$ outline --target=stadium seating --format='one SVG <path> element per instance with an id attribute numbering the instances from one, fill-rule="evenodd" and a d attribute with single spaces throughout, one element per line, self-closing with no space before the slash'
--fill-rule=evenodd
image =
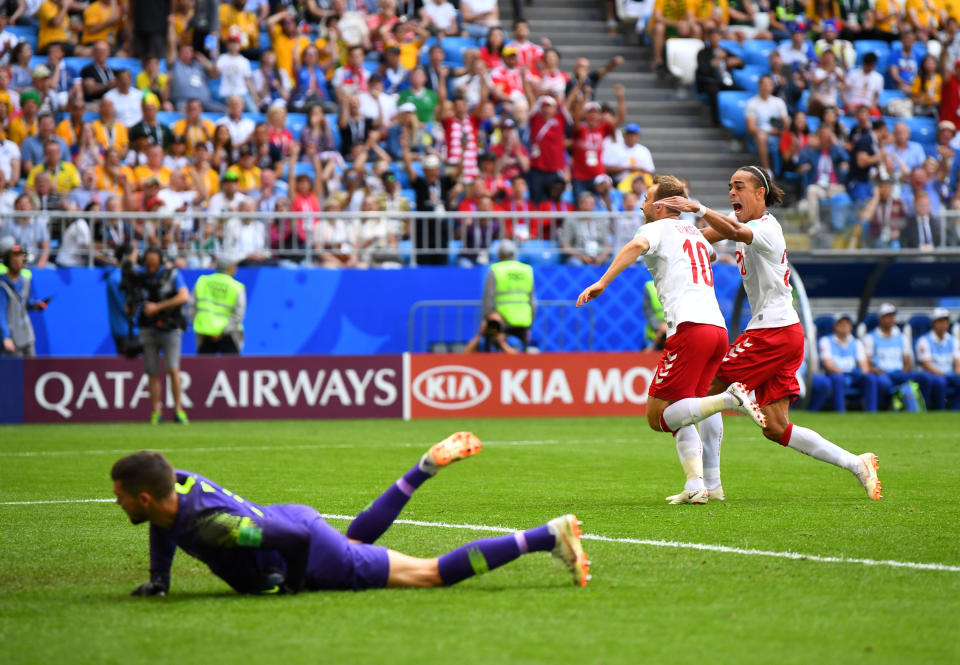
<path id="1" fill-rule="evenodd" d="M 733 91 L 723 91 L 718 94 L 718 105 L 721 124 L 737 137 L 743 137 L 746 133 L 745 110 L 747 102 L 751 96 L 749 92 Z"/>
<path id="2" fill-rule="evenodd" d="M 932 329 L 932 322 L 930 316 L 925 314 L 914 314 L 908 321 L 906 328 L 909 332 L 915 346 L 918 339 Z"/>
<path id="3" fill-rule="evenodd" d="M 745 64 L 769 68 L 769 55 L 777 46 L 776 42 L 769 40 L 750 40 L 744 43 L 743 51 Z"/>
<path id="4" fill-rule="evenodd" d="M 703 48 L 703 41 L 696 39 L 675 38 L 667 41 L 666 46 L 666 65 L 671 74 L 686 85 L 693 84 L 697 67 L 697 55 Z"/>
<path id="5" fill-rule="evenodd" d="M 862 338 L 877 327 L 879 318 L 877 312 L 869 312 L 864 318 L 856 327 L 856 334 L 858 338 Z"/>
<path id="6" fill-rule="evenodd" d="M 745 55 L 743 46 L 737 42 L 732 40 L 721 40 L 718 45 L 731 55 L 744 59 Z"/>
<path id="7" fill-rule="evenodd" d="M 442 40 L 441 45 L 445 54 L 444 58 L 446 62 L 452 63 L 458 67 L 463 66 L 464 62 L 463 52 L 467 49 L 476 48 L 476 43 L 474 39 L 467 37 L 447 37 Z"/>
<path id="8" fill-rule="evenodd" d="M 867 52 L 873 52 L 878 56 L 878 60 L 876 69 L 880 72 L 885 72 L 888 67 L 891 50 L 890 46 L 887 42 L 879 40 L 859 40 L 854 43 L 854 48 L 857 55 L 857 66 L 862 65 L 863 57 Z"/>
<path id="9" fill-rule="evenodd" d="M 37 29 L 33 27 L 16 25 L 8 25 L 3 29 L 18 37 L 18 39 L 25 41 L 30 44 L 32 49 L 36 51 L 38 42 L 37 37 Z"/>
<path id="10" fill-rule="evenodd" d="M 753 65 L 749 65 L 739 69 L 733 70 L 733 79 L 735 84 L 739 87 L 752 94 L 757 94 L 760 77 L 769 72 L 769 67 Z"/>
<path id="11" fill-rule="evenodd" d="M 832 334 L 835 321 L 835 317 L 832 315 L 820 315 L 815 318 L 814 323 L 816 329 L 817 339 Z"/>
<path id="12" fill-rule="evenodd" d="M 911 140 L 924 144 L 936 143 L 937 127 L 937 120 L 931 117 L 915 116 L 916 117 L 898 119 L 906 123 L 910 129 L 911 133 Z"/>

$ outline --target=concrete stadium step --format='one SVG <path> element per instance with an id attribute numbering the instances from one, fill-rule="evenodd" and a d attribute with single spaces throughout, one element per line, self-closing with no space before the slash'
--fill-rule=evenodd
<path id="1" fill-rule="evenodd" d="M 591 6 L 582 2 L 564 6 L 554 6 L 554 2 L 545 2 L 525 7 L 523 13 L 525 19 L 533 25 L 545 20 L 574 19 L 584 19 L 594 21 L 598 20 L 605 21 L 605 12 L 599 7 Z M 501 23 L 512 24 L 514 15 L 509 3 L 501 3 L 500 8 Z"/>

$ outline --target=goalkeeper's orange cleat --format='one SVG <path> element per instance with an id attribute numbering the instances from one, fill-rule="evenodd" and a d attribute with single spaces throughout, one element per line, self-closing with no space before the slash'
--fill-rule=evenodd
<path id="1" fill-rule="evenodd" d="M 556 539 L 556 543 L 551 555 L 564 563 L 573 576 L 574 585 L 586 586 L 590 578 L 589 570 L 590 564 L 586 554 L 583 550 L 581 540 L 582 532 L 580 528 L 581 524 L 573 513 L 551 519 L 546 525 Z"/>
<path id="2" fill-rule="evenodd" d="M 457 432 L 431 447 L 421 460 L 421 468 L 426 472 L 434 473 L 441 468 L 460 460 L 474 455 L 480 452 L 482 448 L 482 443 L 477 436 L 469 432 Z"/>

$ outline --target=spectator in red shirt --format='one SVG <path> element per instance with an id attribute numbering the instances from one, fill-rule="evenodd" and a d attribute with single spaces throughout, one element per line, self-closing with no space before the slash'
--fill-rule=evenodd
<path id="1" fill-rule="evenodd" d="M 618 84 L 614 88 L 618 103 L 617 115 L 613 123 L 605 122 L 602 117 L 601 105 L 593 101 L 577 105 L 574 116 L 575 124 L 572 163 L 572 174 L 574 197 L 577 201 L 584 191 L 593 191 L 595 177 L 605 173 L 603 162 L 603 142 L 605 138 L 614 134 L 616 128 L 623 120 L 626 114 L 625 94 L 623 86 Z M 585 117 L 585 122 L 580 122 L 581 112 Z"/>
<path id="2" fill-rule="evenodd" d="M 505 40 L 503 29 L 494 26 L 489 32 L 487 36 L 485 45 L 479 51 L 480 58 L 485 62 L 490 72 L 502 63 L 501 52 L 504 46 Z"/>
<path id="3" fill-rule="evenodd" d="M 503 177 L 509 180 L 526 173 L 530 167 L 529 155 L 516 129 L 516 124 L 512 118 L 506 118 L 500 122 L 500 141 L 491 147 L 491 152 L 496 155 L 499 161 Z"/>
<path id="4" fill-rule="evenodd" d="M 511 181 L 511 194 L 498 208 L 504 212 L 535 212 L 538 208 L 526 198 L 528 189 L 525 180 L 520 176 L 516 176 Z M 505 237 L 521 242 L 528 240 L 535 235 L 531 230 L 536 224 L 537 219 L 529 217 L 503 218 L 501 222 Z"/>
<path id="5" fill-rule="evenodd" d="M 515 102 L 525 99 L 524 90 L 524 83 L 525 71 L 518 64 L 518 51 L 513 45 L 505 47 L 502 51 L 503 64 L 496 67 L 490 73 L 491 88 L 490 93 L 497 102 Z"/>
<path id="6" fill-rule="evenodd" d="M 530 166 L 528 177 L 531 201 L 538 203 L 546 198 L 553 182 L 561 175 L 566 163 L 566 153 L 565 144 L 567 129 L 572 123 L 566 107 L 558 108 L 557 100 L 550 96 L 542 96 L 533 107 L 529 120 L 530 152 Z M 568 99 L 572 99 L 573 93 Z"/>
<path id="7" fill-rule="evenodd" d="M 514 40 L 510 42 L 509 46 L 516 48 L 518 56 L 519 65 L 526 66 L 527 69 L 533 72 L 537 72 L 539 68 L 539 64 L 544 54 L 544 49 L 552 47 L 549 39 L 545 38 L 541 40 L 542 47 L 530 41 L 529 40 L 530 28 L 528 22 L 523 19 L 515 20 L 514 27 Z"/>
<path id="8" fill-rule="evenodd" d="M 461 177 L 468 182 L 476 178 L 479 172 L 478 163 L 478 132 L 480 119 L 475 115 L 469 113 L 467 103 L 462 93 L 454 94 L 452 105 L 446 104 L 445 79 L 444 75 L 438 107 L 438 115 L 443 125 L 446 145 L 446 163 L 453 167 L 459 167 Z"/>
<path id="9" fill-rule="evenodd" d="M 549 185 L 548 197 L 539 203 L 537 209 L 542 212 L 555 213 L 549 217 L 541 218 L 537 220 L 535 227 L 531 229 L 532 237 L 550 239 L 558 235 L 562 227 L 564 218 L 558 213 L 569 212 L 574 209 L 572 205 L 562 200 L 567 185 L 560 177 L 555 177 L 554 181 Z"/>
<path id="10" fill-rule="evenodd" d="M 954 64 L 954 69 L 952 74 L 943 85 L 939 118 L 940 121 L 950 121 L 956 126 L 960 126 L 960 58 Z"/>

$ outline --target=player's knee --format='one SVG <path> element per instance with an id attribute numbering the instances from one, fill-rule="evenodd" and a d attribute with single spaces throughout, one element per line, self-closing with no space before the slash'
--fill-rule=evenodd
<path id="1" fill-rule="evenodd" d="M 659 432 L 663 431 L 661 424 L 662 409 L 658 407 L 651 407 L 648 405 L 647 413 L 646 414 L 649 427 L 654 431 Z"/>
<path id="2" fill-rule="evenodd" d="M 776 443 L 782 443 L 782 439 L 786 431 L 786 426 L 779 423 L 769 423 L 762 431 L 765 438 Z"/>

